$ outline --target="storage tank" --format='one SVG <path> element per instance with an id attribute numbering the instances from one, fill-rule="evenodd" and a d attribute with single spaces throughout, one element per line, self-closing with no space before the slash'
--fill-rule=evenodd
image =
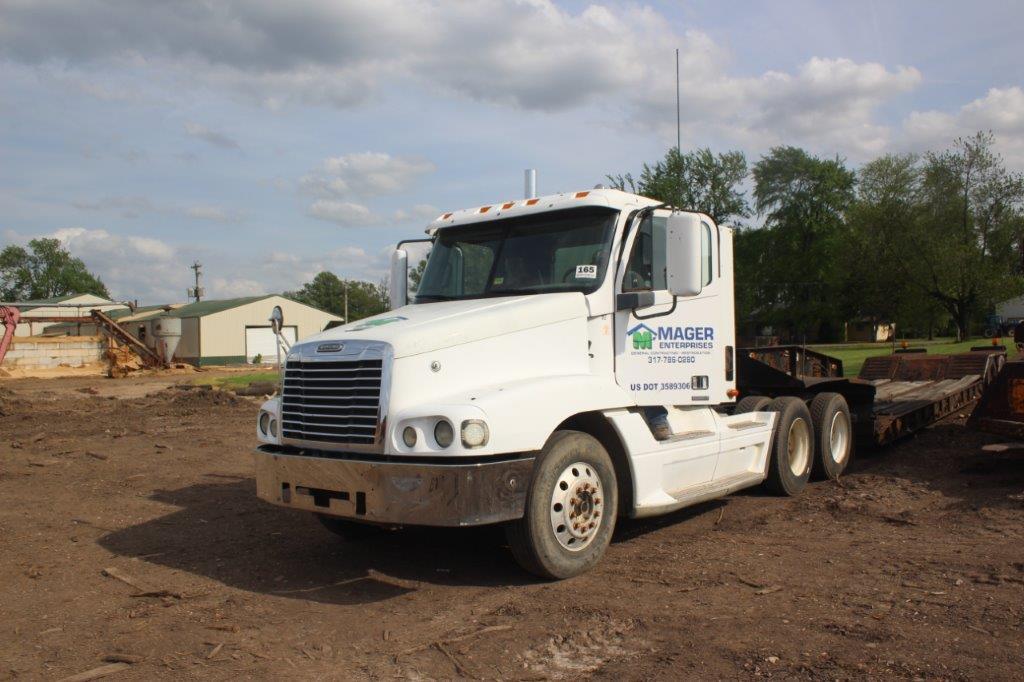
<path id="1" fill-rule="evenodd" d="M 157 352 L 166 362 L 170 362 L 173 358 L 181 338 L 181 318 L 166 316 L 159 316 L 153 323 L 153 336 L 156 340 Z"/>

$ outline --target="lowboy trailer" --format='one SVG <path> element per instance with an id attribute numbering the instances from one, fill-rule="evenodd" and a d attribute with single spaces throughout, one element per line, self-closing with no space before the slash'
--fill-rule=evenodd
<path id="1" fill-rule="evenodd" d="M 998 373 L 1007 358 L 1004 346 L 980 346 L 967 353 L 948 355 L 931 355 L 911 349 L 866 359 L 856 379 L 844 377 L 841 360 L 801 346 L 774 346 L 740 349 L 738 361 L 738 386 L 743 397 L 740 403 L 755 409 L 767 399 L 784 395 L 797 397 L 810 403 L 824 395 L 834 394 L 842 396 L 849 408 L 856 442 L 862 447 L 876 447 L 886 445 L 944 418 L 976 401 Z"/>

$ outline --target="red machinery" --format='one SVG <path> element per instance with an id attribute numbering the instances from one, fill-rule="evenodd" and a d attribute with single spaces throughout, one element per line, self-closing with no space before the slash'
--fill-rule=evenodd
<path id="1" fill-rule="evenodd" d="M 4 306 L 0 306 L 0 324 L 3 324 L 4 328 L 3 336 L 0 340 L 0 363 L 1 365 L 9 347 L 20 319 L 20 312 L 17 308 Z"/>

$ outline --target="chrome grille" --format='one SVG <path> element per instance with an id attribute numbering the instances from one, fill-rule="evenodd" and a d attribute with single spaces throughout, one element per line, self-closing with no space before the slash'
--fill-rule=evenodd
<path id="1" fill-rule="evenodd" d="M 284 439 L 355 445 L 371 445 L 375 443 L 380 410 L 383 362 L 380 358 L 330 361 L 290 361 L 286 363 L 282 402 L 282 435 Z"/>

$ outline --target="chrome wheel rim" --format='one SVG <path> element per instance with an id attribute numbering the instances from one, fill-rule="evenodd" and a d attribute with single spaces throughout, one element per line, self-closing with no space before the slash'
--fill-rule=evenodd
<path id="1" fill-rule="evenodd" d="M 847 457 L 851 440 L 850 437 L 850 423 L 848 418 L 843 412 L 836 412 L 832 420 L 830 428 L 830 455 L 835 463 L 842 463 Z"/>
<path id="2" fill-rule="evenodd" d="M 591 544 L 601 527 L 604 507 L 604 496 L 601 481 L 592 465 L 580 462 L 576 462 L 566 467 L 557 479 L 553 490 L 549 509 L 551 526 L 554 535 L 562 548 L 574 552 L 581 551 Z"/>
<path id="3" fill-rule="evenodd" d="M 798 477 L 803 475 L 807 469 L 810 459 L 810 445 L 811 441 L 809 424 L 803 419 L 795 419 L 790 426 L 787 440 L 788 462 L 791 472 Z"/>

